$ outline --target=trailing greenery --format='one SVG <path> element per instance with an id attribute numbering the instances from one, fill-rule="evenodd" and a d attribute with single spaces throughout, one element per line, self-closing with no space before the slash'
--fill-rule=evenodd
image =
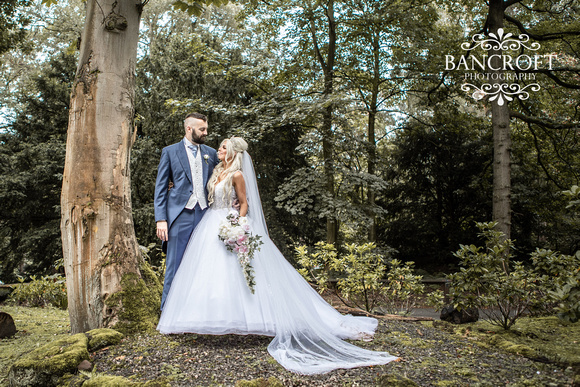
<path id="1" fill-rule="evenodd" d="M 418 297 L 424 293 L 424 286 L 421 282 L 422 277 L 413 273 L 413 262 L 402 263 L 396 259 L 391 259 L 393 249 L 386 249 L 380 253 L 374 252 L 377 248 L 374 243 L 356 244 L 345 244 L 343 252 L 338 252 L 334 245 L 318 241 L 313 252 L 309 253 L 306 246 L 300 246 L 296 248 L 297 260 L 300 267 L 299 271 L 304 278 L 317 286 L 319 292 L 330 291 L 334 292 L 345 305 L 362 309 L 369 312 L 380 310 L 390 313 L 400 313 L 409 314 L 415 305 Z"/>

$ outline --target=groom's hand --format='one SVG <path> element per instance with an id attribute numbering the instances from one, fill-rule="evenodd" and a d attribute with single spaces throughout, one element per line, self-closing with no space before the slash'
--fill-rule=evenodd
<path id="1" fill-rule="evenodd" d="M 168 229 L 167 222 L 165 221 L 158 221 L 157 223 L 156 221 L 157 228 L 156 235 L 163 241 L 167 241 L 168 239 Z"/>

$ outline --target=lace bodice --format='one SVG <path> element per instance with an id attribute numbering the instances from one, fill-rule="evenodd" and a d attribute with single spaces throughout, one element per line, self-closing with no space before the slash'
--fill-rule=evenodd
<path id="1" fill-rule="evenodd" d="M 211 206 L 214 208 L 231 208 L 232 204 L 236 197 L 235 191 L 232 185 L 229 191 L 231 191 L 229 195 L 224 195 L 224 189 L 226 186 L 226 182 L 227 181 L 223 180 L 215 186 L 214 197 L 214 201 Z"/>

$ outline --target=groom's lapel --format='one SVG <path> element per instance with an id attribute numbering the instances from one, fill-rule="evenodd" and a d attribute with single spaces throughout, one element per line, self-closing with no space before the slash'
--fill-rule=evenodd
<path id="1" fill-rule="evenodd" d="M 208 168 L 209 166 L 205 157 L 208 154 L 206 150 L 204 145 L 200 145 L 201 156 L 202 164 L 203 176 L 203 180 L 204 188 L 207 184 L 208 178 Z"/>
<path id="2" fill-rule="evenodd" d="M 188 178 L 191 184 L 192 181 L 192 172 L 189 163 L 189 161 L 187 153 L 183 139 L 178 145 L 176 152 L 178 158 L 182 166 L 186 173 L 187 178 Z"/>

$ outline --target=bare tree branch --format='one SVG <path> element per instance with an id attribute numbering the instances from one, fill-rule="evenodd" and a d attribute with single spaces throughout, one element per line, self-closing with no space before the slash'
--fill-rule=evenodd
<path id="1" fill-rule="evenodd" d="M 522 33 L 527 35 L 534 40 L 543 41 L 559 39 L 569 35 L 574 36 L 580 35 L 580 31 L 564 31 L 555 33 L 551 33 L 543 35 L 534 34 L 528 31 L 522 23 L 518 20 L 508 15 L 505 15 L 505 19 L 509 22 L 515 25 Z"/>
<path id="2" fill-rule="evenodd" d="M 519 3 L 523 0 L 509 0 L 504 2 L 504 10 L 517 3 Z"/>
<path id="3" fill-rule="evenodd" d="M 553 73 L 553 71 L 548 70 L 544 69 L 540 69 L 542 70 L 532 71 L 535 72 L 544 74 L 553 80 L 559 85 L 570 89 L 580 89 L 580 85 L 576 84 L 572 84 L 564 81 L 562 80 Z M 577 70 L 574 72 L 578 72 Z"/>
<path id="4" fill-rule="evenodd" d="M 529 124 L 535 124 L 543 127 L 555 129 L 580 128 L 580 123 L 576 123 L 566 124 L 559 123 L 548 120 L 527 116 L 519 112 L 514 111 L 510 109 L 510 118 L 516 118 L 521 120 Z"/>

